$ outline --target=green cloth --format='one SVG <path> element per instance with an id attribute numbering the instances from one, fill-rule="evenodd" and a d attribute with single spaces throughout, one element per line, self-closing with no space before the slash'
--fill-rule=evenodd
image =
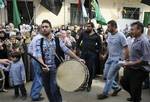
<path id="1" fill-rule="evenodd" d="M 98 24 L 105 25 L 107 25 L 106 21 L 102 15 L 100 9 L 100 8 L 97 2 L 95 1 L 97 0 L 92 0 L 91 4 L 93 9 L 94 9 L 95 13 L 95 18 Z"/>
<path id="2" fill-rule="evenodd" d="M 144 15 L 144 21 L 143 22 L 144 26 L 148 26 L 146 25 L 150 24 L 150 12 L 145 12 Z"/>
<path id="3" fill-rule="evenodd" d="M 4 4 L 3 0 L 0 0 L 0 8 L 4 8 Z"/>
<path id="4" fill-rule="evenodd" d="M 16 28 L 17 26 L 18 28 L 18 26 L 21 22 L 19 11 L 17 5 L 17 0 L 12 0 L 13 2 L 13 22 Z"/>

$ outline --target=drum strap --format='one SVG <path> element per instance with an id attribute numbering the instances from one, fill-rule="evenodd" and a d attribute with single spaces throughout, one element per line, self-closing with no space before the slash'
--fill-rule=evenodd
<path id="1" fill-rule="evenodd" d="M 60 46 L 60 43 L 59 38 L 55 37 L 56 49 L 55 53 L 56 51 L 55 56 L 55 61 L 57 68 L 61 62 L 64 62 L 64 57 L 65 59 L 64 53 Z"/>
<path id="2" fill-rule="evenodd" d="M 44 64 L 45 62 L 45 61 L 43 49 L 43 42 L 44 38 L 41 38 L 40 45 L 42 57 Z"/>

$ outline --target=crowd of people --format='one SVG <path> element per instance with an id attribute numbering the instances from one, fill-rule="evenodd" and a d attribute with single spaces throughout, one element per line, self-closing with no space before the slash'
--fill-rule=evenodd
<path id="1" fill-rule="evenodd" d="M 6 24 L 6 26 L 0 25 L 0 66 L 2 81 L 0 80 L 2 84 L 1 91 L 6 91 L 3 83 L 10 84 L 14 89 L 14 95 L 16 99 L 19 95 L 19 90 L 21 91 L 22 99 L 25 100 L 27 96 L 27 92 L 25 87 L 26 79 L 26 60 L 31 60 L 32 64 L 31 68 L 33 71 L 33 81 L 31 89 L 30 94 L 32 101 L 40 101 L 45 99 L 42 97 L 41 90 L 43 86 L 47 96 L 50 102 L 62 102 L 62 97 L 58 87 L 56 83 L 56 73 L 57 69 L 61 62 L 66 60 L 75 59 L 85 64 L 88 68 L 90 77 L 86 87 L 82 87 L 79 91 L 85 91 L 90 92 L 92 88 L 92 80 L 96 77 L 97 69 L 103 69 L 103 78 L 105 81 L 105 85 L 102 93 L 97 95 L 97 99 L 101 100 L 109 97 L 110 92 L 113 88 L 112 96 L 116 96 L 123 88 L 129 93 L 131 97 L 127 99 L 128 101 L 139 102 L 142 100 L 141 95 L 142 88 L 149 88 L 150 86 L 149 73 L 150 69 L 149 65 L 150 59 L 150 24 L 148 25 L 148 29 L 147 34 L 143 34 L 144 28 L 143 24 L 137 21 L 131 24 L 131 28 L 129 31 L 125 30 L 125 33 L 119 31 L 117 25 L 116 21 L 112 20 L 108 22 L 107 26 L 107 30 L 105 32 L 101 26 L 99 28 L 95 29 L 94 25 L 91 21 L 84 26 L 62 26 L 57 28 L 53 28 L 50 21 L 46 20 L 43 20 L 41 25 L 33 25 L 33 26 L 22 24 L 17 30 L 12 23 Z M 121 67 L 124 67 L 124 74 L 120 80 L 120 85 L 116 78 L 118 73 Z M 38 62 L 34 59 L 24 59 L 23 55 L 27 56 L 28 52 L 40 62 Z M 42 63 L 42 69 L 40 68 Z M 6 75 L 9 78 L 5 78 Z"/>

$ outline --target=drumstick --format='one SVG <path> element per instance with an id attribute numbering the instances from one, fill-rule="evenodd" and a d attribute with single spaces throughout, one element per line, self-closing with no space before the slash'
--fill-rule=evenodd
<path id="1" fill-rule="evenodd" d="M 45 67 L 45 65 L 43 64 L 32 55 L 33 54 L 27 53 L 27 55 L 28 55 L 32 58 L 42 66 Z"/>
<path id="2" fill-rule="evenodd" d="M 61 57 L 60 57 L 63 63 L 65 60 Z"/>
<path id="3" fill-rule="evenodd" d="M 60 62 L 64 62 L 64 60 L 61 56 L 60 59 L 56 53 L 55 51 L 55 55 Z"/>

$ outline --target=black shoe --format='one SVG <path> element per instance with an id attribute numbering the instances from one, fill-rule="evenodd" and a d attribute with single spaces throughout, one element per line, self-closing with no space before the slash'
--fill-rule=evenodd
<path id="1" fill-rule="evenodd" d="M 27 98 L 27 96 L 22 96 L 22 100 L 26 100 Z"/>
<path id="2" fill-rule="evenodd" d="M 150 87 L 148 86 L 143 86 L 142 89 L 149 89 Z"/>
<path id="3" fill-rule="evenodd" d="M 17 99 L 19 96 L 20 95 L 16 95 L 12 97 L 14 98 L 12 99 Z"/>
<path id="4" fill-rule="evenodd" d="M 117 96 L 120 91 L 123 89 L 120 88 L 116 90 L 114 90 L 114 92 L 110 95 L 113 96 Z"/>
<path id="5" fill-rule="evenodd" d="M 42 95 L 42 93 L 40 93 L 39 96 L 40 98 Z"/>
<path id="6" fill-rule="evenodd" d="M 133 102 L 133 100 L 130 96 L 130 98 L 128 98 L 125 100 L 132 102 Z M 141 102 L 141 97 L 140 100 Z"/>
<path id="7" fill-rule="evenodd" d="M 40 101 L 44 100 L 44 97 L 40 97 L 36 99 L 32 99 L 32 101 Z"/>
<path id="8" fill-rule="evenodd" d="M 128 98 L 125 100 L 130 101 L 132 102 L 134 100 L 132 98 Z"/>
<path id="9" fill-rule="evenodd" d="M 101 100 L 104 99 L 108 98 L 108 96 L 103 94 L 99 94 L 98 96 L 97 94 L 97 99 Z"/>
<path id="10" fill-rule="evenodd" d="M 91 87 L 87 87 L 86 90 L 88 92 L 92 91 L 91 90 Z"/>

